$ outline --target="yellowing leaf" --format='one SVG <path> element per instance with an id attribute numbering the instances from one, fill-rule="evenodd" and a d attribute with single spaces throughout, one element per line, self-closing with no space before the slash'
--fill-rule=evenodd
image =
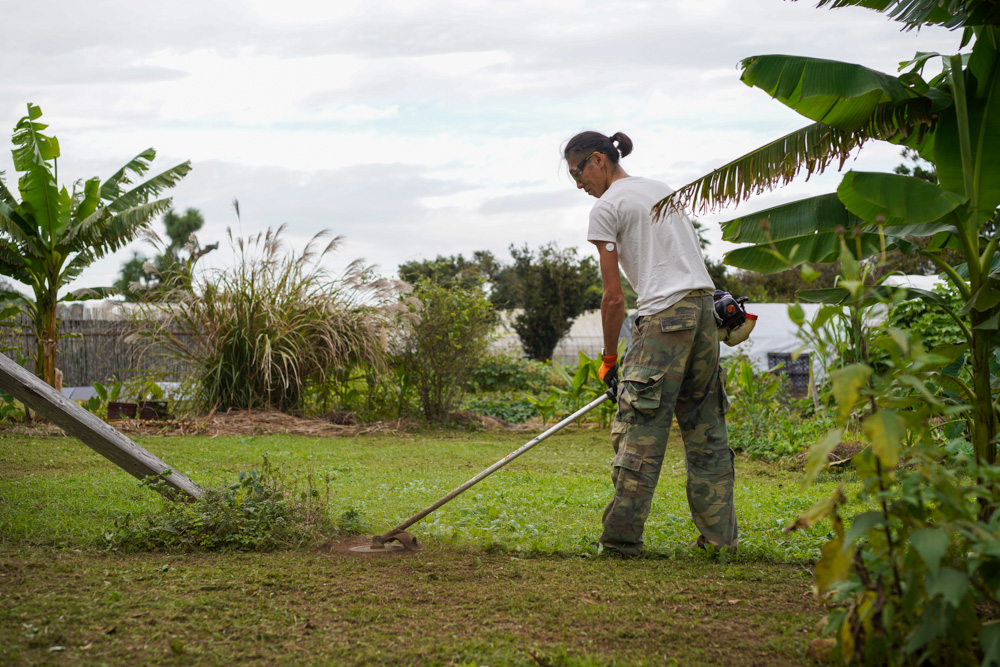
<path id="1" fill-rule="evenodd" d="M 879 410 L 864 420 L 863 427 L 864 431 L 871 441 L 873 451 L 885 468 L 892 469 L 897 465 L 899 454 L 906 431 L 906 424 L 898 414 L 885 410 Z"/>
<path id="2" fill-rule="evenodd" d="M 805 476 L 802 483 L 803 487 L 810 485 L 818 476 L 821 471 L 826 468 L 829 462 L 829 455 L 836 447 L 841 442 L 841 438 L 843 433 L 842 429 L 835 428 L 832 429 L 810 448 L 805 465 Z"/>
<path id="3" fill-rule="evenodd" d="M 860 391 L 867 383 L 872 373 L 872 368 L 864 364 L 851 364 L 831 374 L 834 395 L 837 405 L 839 415 L 844 418 L 849 416 L 860 397 Z"/>
<path id="4" fill-rule="evenodd" d="M 827 592 L 832 586 L 845 578 L 848 572 L 854 556 L 854 548 L 851 544 L 845 549 L 842 539 L 838 536 L 828 542 L 822 547 L 820 560 L 816 564 L 814 570 L 814 576 L 818 593 L 821 595 Z"/>
<path id="5" fill-rule="evenodd" d="M 838 506 L 846 502 L 846 498 L 843 492 L 843 485 L 841 485 L 834 494 L 828 498 L 816 502 L 793 522 L 784 528 L 786 533 L 801 528 L 805 528 L 813 526 L 821 520 L 834 513 Z"/>

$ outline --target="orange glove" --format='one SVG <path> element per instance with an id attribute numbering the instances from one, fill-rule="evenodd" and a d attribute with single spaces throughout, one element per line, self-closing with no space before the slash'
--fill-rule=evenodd
<path id="1" fill-rule="evenodd" d="M 618 355 L 605 355 L 602 350 L 601 358 L 602 363 L 598 371 L 598 376 L 609 388 L 608 396 L 614 401 L 616 400 L 618 381 L 618 367 L 617 363 Z"/>

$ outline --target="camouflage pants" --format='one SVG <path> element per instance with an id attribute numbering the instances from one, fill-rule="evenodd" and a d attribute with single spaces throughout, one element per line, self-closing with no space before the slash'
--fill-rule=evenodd
<path id="1" fill-rule="evenodd" d="M 739 540 L 734 505 L 734 454 L 729 447 L 724 415 L 728 407 L 719 360 L 719 344 L 712 296 L 700 289 L 657 315 L 641 317 L 635 327 L 631 343 L 622 361 L 618 408 L 610 434 L 615 453 L 613 468 L 614 497 L 604 511 L 601 544 L 625 554 L 636 554 L 642 549 L 643 526 L 649 514 L 672 422 L 675 414 L 684 440 L 687 472 L 687 498 L 694 522 L 701 534 L 700 541 L 735 550 Z"/>

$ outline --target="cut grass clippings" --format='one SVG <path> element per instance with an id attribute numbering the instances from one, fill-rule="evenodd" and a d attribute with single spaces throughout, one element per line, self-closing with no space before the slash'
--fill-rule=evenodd
<path id="1" fill-rule="evenodd" d="M 740 553 L 720 558 L 688 547 L 696 537 L 684 496 L 685 475 L 679 440 L 673 439 L 646 531 L 647 555 L 630 561 L 593 556 L 588 543 L 599 535 L 601 512 L 610 496 L 610 449 L 605 432 L 571 427 L 412 527 L 429 548 L 421 554 L 383 557 L 347 556 L 327 545 L 280 552 L 245 554 L 119 554 L 94 547 L 122 513 L 149 514 L 162 502 L 153 493 L 72 438 L 0 436 L 0 663 L 33 664 L 52 660 L 120 664 L 149 661 L 180 664 L 240 661 L 316 664 L 620 664 L 802 664 L 812 627 L 822 612 L 810 593 L 809 565 L 827 538 L 827 525 L 788 534 L 781 529 L 795 516 L 850 476 L 801 490 L 795 473 L 740 459 L 737 463 L 737 509 L 741 532 Z M 530 435 L 446 431 L 405 437 L 314 438 L 287 436 L 141 438 L 141 445 L 204 486 L 234 483 L 239 472 L 256 469 L 265 454 L 286 477 L 329 479 L 331 517 L 355 511 L 369 533 L 387 530 L 522 444 Z"/>

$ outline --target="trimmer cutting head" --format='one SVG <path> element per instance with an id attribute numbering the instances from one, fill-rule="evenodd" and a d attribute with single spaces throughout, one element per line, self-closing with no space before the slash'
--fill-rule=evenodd
<path id="1" fill-rule="evenodd" d="M 359 553 L 372 554 L 383 554 L 407 550 L 400 544 L 395 544 L 379 545 L 375 543 L 352 547 L 348 551 Z"/>
<path id="2" fill-rule="evenodd" d="M 371 554 L 382 554 L 394 552 L 406 551 L 413 552 L 420 551 L 423 547 L 422 543 L 413 535 L 407 532 L 402 531 L 385 535 L 379 535 L 373 536 L 371 544 L 349 548 L 351 552 Z M 397 540 L 400 544 L 388 544 Z"/>

